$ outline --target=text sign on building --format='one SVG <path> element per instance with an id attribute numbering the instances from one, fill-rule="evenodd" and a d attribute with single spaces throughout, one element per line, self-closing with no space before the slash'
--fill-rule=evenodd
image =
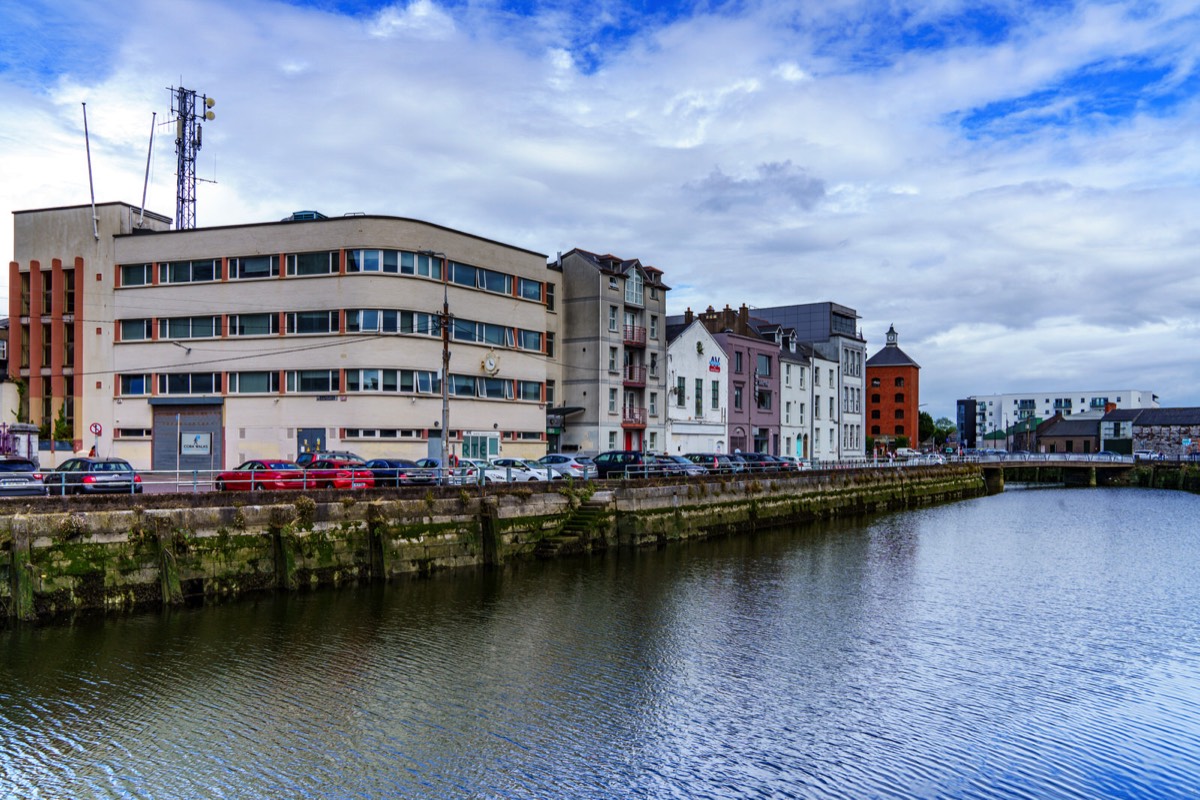
<path id="1" fill-rule="evenodd" d="M 708 369 L 711 372 L 721 373 L 721 361 L 719 357 L 714 356 L 710 358 Z"/>
<path id="2" fill-rule="evenodd" d="M 211 433 L 205 432 L 181 432 L 180 450 L 180 454 L 184 456 L 205 456 L 210 454 L 211 448 Z"/>

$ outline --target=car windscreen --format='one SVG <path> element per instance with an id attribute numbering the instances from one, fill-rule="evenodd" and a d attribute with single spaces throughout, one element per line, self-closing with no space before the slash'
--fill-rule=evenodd
<path id="1" fill-rule="evenodd" d="M 294 470 L 299 469 L 299 466 L 290 462 L 266 462 L 267 467 L 274 470 Z"/>
<path id="2" fill-rule="evenodd" d="M 4 460 L 0 462 L 0 471 L 5 472 L 32 472 L 37 470 L 32 461 L 25 460 Z"/>

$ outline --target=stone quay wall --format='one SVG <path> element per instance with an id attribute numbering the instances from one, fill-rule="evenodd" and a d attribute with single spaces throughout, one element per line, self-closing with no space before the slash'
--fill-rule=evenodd
<path id="1" fill-rule="evenodd" d="M 502 565 L 506 560 L 602 551 L 614 547 L 658 546 L 672 541 L 751 532 L 758 529 L 819 519 L 910 508 L 985 494 L 984 478 L 976 466 L 849 470 L 747 479 L 637 480 L 492 488 L 454 488 L 390 494 L 317 492 L 312 495 L 179 495 L 164 497 L 115 498 L 84 504 L 53 499 L 29 502 L 17 513 L 0 514 L 0 624 L 48 619 L 70 613 L 157 608 L 236 597 L 264 590 L 299 590 L 425 575 L 444 570 Z"/>

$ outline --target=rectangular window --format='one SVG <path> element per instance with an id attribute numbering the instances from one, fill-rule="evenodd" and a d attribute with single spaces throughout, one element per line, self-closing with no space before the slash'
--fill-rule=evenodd
<path id="1" fill-rule="evenodd" d="M 250 394 L 278 393 L 279 389 L 279 373 L 272 371 L 253 371 L 249 372 L 234 372 L 229 374 L 229 393 Z"/>
<path id="2" fill-rule="evenodd" d="M 148 285 L 152 283 L 152 264 L 137 264 L 121 265 L 121 287 Z"/>
<path id="3" fill-rule="evenodd" d="M 152 321 L 149 319 L 136 319 L 132 320 L 120 320 L 120 336 L 122 341 L 129 341 L 144 340 L 152 338 Z"/>
<path id="4" fill-rule="evenodd" d="M 203 282 L 217 280 L 219 273 L 216 261 L 212 259 L 204 260 L 172 262 L 164 263 L 159 265 L 159 283 L 178 283 Z"/>
<path id="5" fill-rule="evenodd" d="M 378 392 L 382 390 L 385 384 L 384 374 L 388 372 L 392 373 L 390 382 L 394 392 L 395 380 L 395 370 L 367 369 L 346 370 L 346 391 L 351 392 Z"/>
<path id="6" fill-rule="evenodd" d="M 618 371 L 617 365 L 618 349 L 615 347 L 610 347 L 608 357 L 608 370 L 610 373 L 614 373 Z"/>
<path id="7" fill-rule="evenodd" d="M 522 349 L 538 352 L 542 352 L 542 341 L 543 337 L 542 332 L 518 329 L 517 333 L 518 339 L 518 346 Z"/>
<path id="8" fill-rule="evenodd" d="M 508 295 L 513 295 L 513 276 L 492 270 L 483 269 L 479 269 L 479 288 L 489 292 Z"/>
<path id="9" fill-rule="evenodd" d="M 539 301 L 543 300 L 542 293 L 543 284 L 540 282 L 525 278 L 518 278 L 518 292 L 519 296 L 526 300 Z"/>
<path id="10" fill-rule="evenodd" d="M 608 319 L 608 329 L 611 333 L 617 331 L 618 327 L 618 308 L 615 306 L 609 306 Z"/>
<path id="11" fill-rule="evenodd" d="M 616 413 L 617 407 L 618 394 L 616 388 L 610 388 L 608 395 L 608 409 L 609 413 Z"/>
<path id="12" fill-rule="evenodd" d="M 547 312 L 555 310 L 555 284 L 547 282 L 545 285 L 545 299 Z"/>
<path id="13" fill-rule="evenodd" d="M 340 379 L 338 370 L 298 370 L 287 372 L 287 391 L 292 392 L 336 392 L 340 390 Z"/>
<path id="14" fill-rule="evenodd" d="M 720 385 L 719 381 L 713 380 L 711 383 L 711 408 L 714 410 L 718 410 L 720 406 Z"/>
<path id="15" fill-rule="evenodd" d="M 220 318 L 215 316 L 204 316 L 202 317 L 184 317 L 159 319 L 159 339 L 167 339 L 212 338 L 220 333 Z"/>
<path id="16" fill-rule="evenodd" d="M 546 332 L 545 336 L 546 350 L 546 355 L 552 359 L 555 355 L 555 334 L 551 332 Z"/>
<path id="17" fill-rule="evenodd" d="M 617 435 L 615 431 L 610 431 L 608 434 L 608 450 L 616 449 L 617 441 Z"/>
<path id="18" fill-rule="evenodd" d="M 542 398 L 541 393 L 541 384 L 533 381 L 523 381 L 517 380 L 517 399 L 526 401 L 537 402 L 541 402 Z"/>
<path id="19" fill-rule="evenodd" d="M 338 273 L 340 260 L 338 251 L 322 251 L 320 252 L 287 254 L 286 259 L 286 271 L 288 276 L 310 276 Z"/>
<path id="20" fill-rule="evenodd" d="M 158 375 L 158 392 L 163 395 L 186 394 L 211 394 L 219 391 L 220 383 L 220 373 L 170 373 Z"/>
<path id="21" fill-rule="evenodd" d="M 377 309 L 356 309 L 346 311 L 346 322 L 347 332 L 379 332 L 383 314 Z"/>
<path id="22" fill-rule="evenodd" d="M 658 376 L 658 354 L 654 352 L 650 353 L 649 373 L 650 377 L 655 378 Z"/>
<path id="23" fill-rule="evenodd" d="M 733 400 L 735 409 L 741 411 L 743 404 L 742 395 L 743 391 L 741 386 L 735 386 Z"/>
<path id="24" fill-rule="evenodd" d="M 454 262 L 450 262 L 450 279 L 453 283 L 464 286 L 475 288 L 478 282 L 477 269 L 471 266 Z"/>
<path id="25" fill-rule="evenodd" d="M 686 406 L 686 378 L 682 377 L 677 377 L 675 390 L 676 392 L 676 406 L 682 408 Z"/>
<path id="26" fill-rule="evenodd" d="M 144 395 L 149 393 L 149 376 L 142 374 L 125 374 L 119 376 L 120 394 L 124 396 L 131 396 Z"/>
<path id="27" fill-rule="evenodd" d="M 248 279 L 277 277 L 279 273 L 279 255 L 262 255 L 231 258 L 229 260 L 229 279 Z"/>
<path id="28" fill-rule="evenodd" d="M 757 372 L 760 377 L 767 377 L 771 376 L 772 365 L 770 355 L 761 353 L 756 356 L 757 362 Z"/>
<path id="29" fill-rule="evenodd" d="M 649 416 L 658 416 L 658 392 L 651 392 L 649 395 Z"/>
<path id="30" fill-rule="evenodd" d="M 338 311 L 308 311 L 306 312 L 292 312 L 287 314 L 287 334 L 325 334 L 338 332 Z"/>
<path id="31" fill-rule="evenodd" d="M 279 318 L 277 314 L 271 313 L 261 313 L 259 314 L 250 314 L 234 315 L 229 318 L 229 332 L 231 336 L 254 336 L 279 334 Z"/>
<path id="32" fill-rule="evenodd" d="M 695 381 L 694 404 L 694 415 L 697 419 L 703 416 L 703 379 L 697 378 Z"/>
<path id="33" fill-rule="evenodd" d="M 648 444 L 650 450 L 657 450 L 658 445 L 657 432 L 649 432 L 649 440 Z"/>
<path id="34" fill-rule="evenodd" d="M 625 287 L 625 303 L 640 306 L 644 305 L 644 283 L 641 273 L 634 268 L 630 273 L 626 280 Z"/>
<path id="35" fill-rule="evenodd" d="M 792 405 L 791 401 L 785 401 L 784 412 L 784 423 L 790 425 L 791 423 L 791 415 Z"/>
<path id="36" fill-rule="evenodd" d="M 650 315 L 649 336 L 652 339 L 658 339 L 658 317 L 654 315 Z"/>
<path id="37" fill-rule="evenodd" d="M 478 394 L 475 377 L 470 376 L 458 375 L 450 375 L 449 393 L 454 396 L 465 397 L 472 397 Z"/>
<path id="38" fill-rule="evenodd" d="M 545 387 L 545 401 L 547 405 L 552 407 L 555 401 L 555 391 L 556 385 L 554 380 L 547 380 Z"/>
<path id="39" fill-rule="evenodd" d="M 743 371 L 743 353 L 740 351 L 735 351 L 734 356 L 734 372 L 740 375 Z"/>
<path id="40" fill-rule="evenodd" d="M 382 250 L 346 250 L 347 264 L 346 268 L 347 272 L 382 272 L 384 259 Z"/>
<path id="41" fill-rule="evenodd" d="M 792 364 L 786 364 L 784 370 L 784 376 L 785 386 L 789 387 L 792 385 L 791 380 L 791 376 Z"/>

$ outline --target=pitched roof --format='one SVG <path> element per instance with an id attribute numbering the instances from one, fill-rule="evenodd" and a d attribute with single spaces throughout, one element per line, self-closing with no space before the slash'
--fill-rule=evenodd
<path id="1" fill-rule="evenodd" d="M 900 348 L 896 345 L 888 345 L 865 361 L 867 367 L 911 366 L 920 369 L 919 365 Z"/>
<path id="2" fill-rule="evenodd" d="M 1134 419 L 1134 424 L 1141 426 L 1169 426 L 1200 425 L 1200 407 L 1183 407 L 1179 408 L 1154 408 L 1140 409 L 1141 413 Z"/>
<path id="3" fill-rule="evenodd" d="M 1096 418 L 1088 419 L 1079 419 L 1063 418 L 1056 423 L 1048 427 L 1038 435 L 1044 437 L 1075 437 L 1098 436 L 1100 419 Z"/>

